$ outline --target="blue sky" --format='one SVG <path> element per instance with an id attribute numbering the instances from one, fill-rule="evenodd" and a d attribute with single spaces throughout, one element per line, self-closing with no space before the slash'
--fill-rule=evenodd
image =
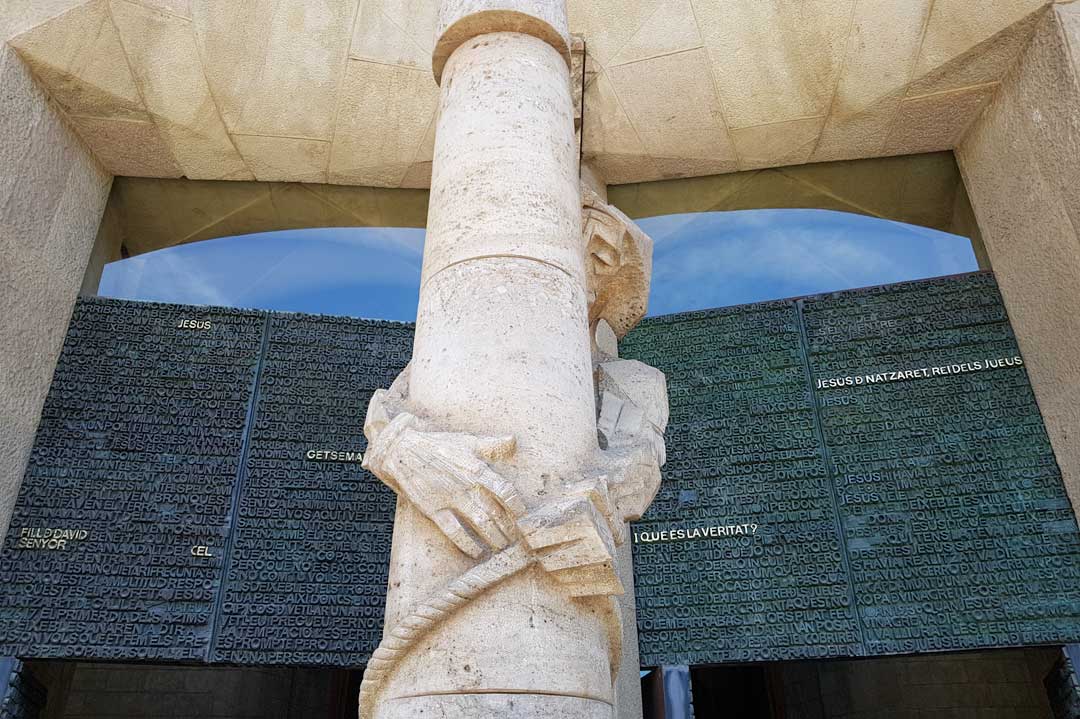
<path id="1" fill-rule="evenodd" d="M 654 240 L 654 271 L 649 311 L 651 315 L 716 307 L 970 271 L 977 265 L 968 239 L 916 226 L 826 210 L 753 210 L 669 215 L 643 219 L 638 222 Z M 333 314 L 410 321 L 415 317 L 425 231 L 411 228 L 330 228 L 254 234 L 194 243 L 148 253 L 107 265 L 99 294 L 130 299 Z"/>
<path id="2" fill-rule="evenodd" d="M 643 219 L 639 223 L 654 240 L 653 278 L 649 315 L 740 304 L 973 271 L 978 267 L 969 239 L 931 229 L 852 214 L 822 210 L 751 210 L 670 215 Z"/>

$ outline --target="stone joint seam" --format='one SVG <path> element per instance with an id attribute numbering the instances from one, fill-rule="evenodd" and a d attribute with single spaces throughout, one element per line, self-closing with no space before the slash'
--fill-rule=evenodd
<path id="1" fill-rule="evenodd" d="M 506 253 L 508 254 L 491 254 L 479 255 L 454 261 L 440 268 L 425 279 L 422 284 L 421 290 L 425 287 L 437 276 L 447 270 L 460 265 L 475 261 L 505 258 L 518 260 L 529 261 L 544 265 L 556 269 L 565 274 L 572 279 L 576 279 L 573 274 L 563 267 L 559 265 L 543 259 L 523 255 Z"/>

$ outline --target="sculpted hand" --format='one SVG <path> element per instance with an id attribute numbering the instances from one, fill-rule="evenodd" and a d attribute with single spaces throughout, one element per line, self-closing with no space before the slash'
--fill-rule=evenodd
<path id="1" fill-rule="evenodd" d="M 584 596 L 622 594 L 623 588 L 615 569 L 615 545 L 619 542 L 613 534 L 613 530 L 621 530 L 622 522 L 612 523 L 610 501 L 606 488 L 598 477 L 566 487 L 566 494 L 553 499 L 520 520 L 519 524 L 525 543 L 535 555 L 544 569 L 572 596 Z"/>
<path id="2" fill-rule="evenodd" d="M 412 503 L 427 517 L 462 551 L 474 558 L 502 549 L 514 540 L 516 519 L 525 514 L 525 505 L 514 486 L 491 469 L 487 462 L 509 458 L 516 449 L 514 437 L 481 437 L 461 433 L 421 431 L 417 418 L 407 413 L 398 415 L 371 438 L 363 465 Z"/>

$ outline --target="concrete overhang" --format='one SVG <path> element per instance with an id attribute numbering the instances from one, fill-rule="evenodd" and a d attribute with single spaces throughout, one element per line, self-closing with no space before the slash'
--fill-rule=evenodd
<path id="1" fill-rule="evenodd" d="M 319 2 L 180 0 L 10 0 L 0 12 L 0 37 L 9 42 L 100 162 L 116 176 L 424 188 L 429 184 L 437 91 L 430 68 L 436 0 L 326 0 Z M 723 0 L 569 0 L 572 30 L 586 39 L 583 153 L 614 184 L 710 175 L 819 162 L 952 150 L 986 104 L 1028 40 L 1049 0 Z"/>

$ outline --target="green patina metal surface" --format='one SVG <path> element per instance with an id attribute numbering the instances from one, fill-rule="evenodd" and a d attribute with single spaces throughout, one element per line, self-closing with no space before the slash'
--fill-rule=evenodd
<path id="1" fill-rule="evenodd" d="M 633 534 L 641 656 L 645 666 L 889 654 L 1068 642 L 1080 640 L 1080 536 L 993 277 L 977 274 L 650 319 L 623 341 L 622 352 L 667 372 L 672 408 L 664 486 Z M 77 304 L 0 561 L 0 653 L 29 657 L 265 665 L 361 666 L 380 638 L 394 495 L 359 467 L 364 411 L 373 389 L 387 386 L 410 358 L 412 326 L 364 320 L 90 299 Z"/>
<path id="2" fill-rule="evenodd" d="M 381 637 L 395 498 L 391 491 L 360 467 L 363 417 L 373 390 L 389 385 L 411 355 L 412 327 L 401 323 L 122 301 L 92 298 L 77 304 L 46 403 L 28 468 L 0 559 L 0 653 L 23 657 L 261 665 L 363 666 Z"/>
<path id="3" fill-rule="evenodd" d="M 993 276 L 981 273 L 799 299 L 649 319 L 623 341 L 621 354 L 658 366 L 668 374 L 672 411 L 665 482 L 657 501 L 635 529 L 634 560 L 642 665 L 875 655 L 1068 642 L 1080 638 L 1080 535 Z"/>

